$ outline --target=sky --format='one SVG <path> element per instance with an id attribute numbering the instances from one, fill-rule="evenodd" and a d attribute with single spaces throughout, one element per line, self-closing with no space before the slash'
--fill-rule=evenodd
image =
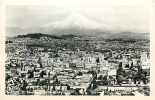
<path id="1" fill-rule="evenodd" d="M 79 1 L 67 2 L 52 2 L 52 4 L 48 5 L 8 5 L 6 8 L 6 31 L 8 36 L 12 36 L 21 34 L 32 33 L 37 32 L 37 33 L 41 32 L 50 34 L 54 34 L 59 32 L 63 33 L 64 32 L 70 32 L 74 33 L 74 31 L 83 32 L 97 32 L 95 31 L 104 32 L 135 32 L 140 33 L 149 32 L 149 11 L 148 6 L 147 6 L 143 4 L 134 4 L 133 2 L 127 3 L 122 3 L 116 2 L 118 3 L 102 2 L 101 1 L 91 2 L 87 1 L 83 2 L 83 0 L 77 0 Z"/>

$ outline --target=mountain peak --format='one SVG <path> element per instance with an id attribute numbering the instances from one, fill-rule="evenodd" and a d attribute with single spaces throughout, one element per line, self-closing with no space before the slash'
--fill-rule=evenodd
<path id="1" fill-rule="evenodd" d="M 62 21 L 59 21 L 51 23 L 45 26 L 46 27 L 53 27 L 55 29 L 72 29 L 70 28 L 74 29 L 78 29 L 76 30 L 80 29 L 78 30 L 85 29 L 83 30 L 92 29 L 97 29 L 101 28 L 101 24 L 89 18 L 88 18 L 85 16 L 81 14 L 77 13 L 74 13 L 72 14 L 67 17 Z"/>

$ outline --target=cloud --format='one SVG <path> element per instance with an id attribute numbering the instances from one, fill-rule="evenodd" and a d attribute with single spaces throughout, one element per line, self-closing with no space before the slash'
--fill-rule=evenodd
<path id="1" fill-rule="evenodd" d="M 56 30 L 70 30 L 74 29 L 78 30 L 94 30 L 118 32 L 130 31 L 139 32 L 148 32 L 149 30 L 149 10 L 147 6 L 143 5 L 138 5 L 128 4 L 130 5 L 111 4 L 112 3 L 105 4 L 98 2 L 90 2 L 92 3 L 87 2 L 83 2 L 83 4 L 81 0 L 81 2 L 72 2 L 64 4 L 60 3 L 56 3 L 52 5 L 40 6 L 35 5 L 35 6 L 31 5 L 27 6 L 8 6 L 7 9 L 7 16 L 6 20 L 7 30 L 8 34 L 17 33 L 17 32 L 21 34 L 28 32 L 45 32 L 50 33 L 55 31 Z"/>

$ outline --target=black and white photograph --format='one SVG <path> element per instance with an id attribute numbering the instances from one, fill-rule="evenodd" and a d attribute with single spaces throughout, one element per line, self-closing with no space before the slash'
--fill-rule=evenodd
<path id="1" fill-rule="evenodd" d="M 133 4 L 121 4 L 117 3 L 113 4 L 110 3 L 106 4 L 98 2 L 85 2 L 82 0 L 77 0 L 77 2 L 59 3 L 54 3 L 50 5 L 7 5 L 5 9 L 6 21 L 6 25 L 5 29 L 6 33 L 5 40 L 5 52 L 6 56 L 5 63 L 5 95 L 10 95 L 17 96 L 26 95 L 31 96 L 35 95 L 48 96 L 150 96 L 150 49 L 149 10 L 147 6 L 140 4 L 139 5 Z"/>

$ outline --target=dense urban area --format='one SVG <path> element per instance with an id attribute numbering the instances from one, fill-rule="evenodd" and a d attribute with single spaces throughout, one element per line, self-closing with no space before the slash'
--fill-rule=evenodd
<path id="1" fill-rule="evenodd" d="M 5 91 L 6 95 L 70 95 L 105 96 L 135 96 L 139 95 L 148 96 L 150 95 L 150 57 L 149 40 L 145 39 L 122 39 L 124 38 L 116 39 L 99 39 L 95 37 L 85 37 L 73 35 L 69 35 L 55 36 L 38 33 L 34 34 L 20 35 L 6 39 L 6 59 L 5 64 L 6 74 L 5 81 L 6 87 Z"/>

